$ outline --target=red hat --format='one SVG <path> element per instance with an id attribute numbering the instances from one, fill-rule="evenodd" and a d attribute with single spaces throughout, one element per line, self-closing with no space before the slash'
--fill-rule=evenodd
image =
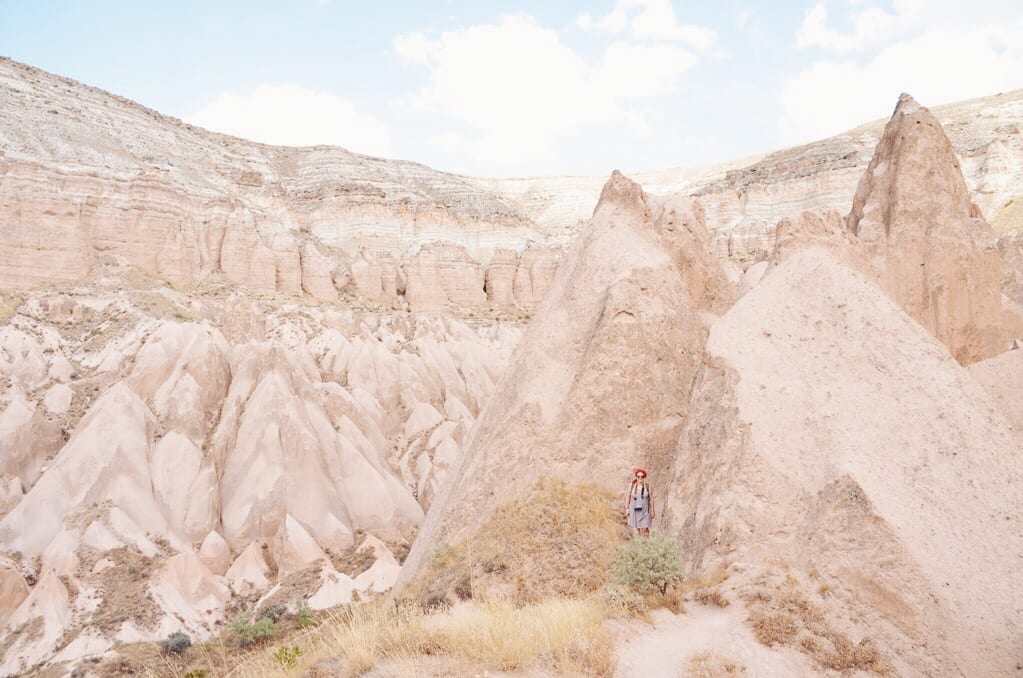
<path id="1" fill-rule="evenodd" d="M 648 475 L 646 470 L 642 468 L 636 468 L 634 471 L 634 475 L 642 473 L 642 474 L 644 478 Z"/>

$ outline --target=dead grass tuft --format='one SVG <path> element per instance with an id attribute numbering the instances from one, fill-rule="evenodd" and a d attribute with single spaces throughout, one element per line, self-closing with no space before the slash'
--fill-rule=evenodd
<path id="1" fill-rule="evenodd" d="M 787 612 L 763 612 L 759 611 L 751 614 L 749 620 L 750 625 L 758 641 L 765 645 L 770 646 L 778 644 L 783 645 L 789 644 L 795 639 L 798 629 L 795 618 Z"/>
<path id="2" fill-rule="evenodd" d="M 843 633 L 834 627 L 818 604 L 812 602 L 804 595 L 799 580 L 790 574 L 783 583 L 775 587 L 759 590 L 745 597 L 751 611 L 748 622 L 758 640 L 765 645 L 792 645 L 811 658 L 820 668 L 842 671 L 867 671 L 879 675 L 888 675 L 892 669 L 872 640 L 867 637 L 855 644 Z"/>
<path id="3" fill-rule="evenodd" d="M 500 508 L 468 539 L 438 553 L 425 574 L 407 588 L 407 595 L 418 596 L 427 608 L 492 594 L 509 597 L 518 604 L 529 604 L 551 598 L 584 596 L 598 590 L 609 581 L 616 552 L 626 535 L 615 514 L 613 496 L 607 491 L 589 484 L 569 485 L 559 480 L 543 481 L 530 493 Z"/>
<path id="4" fill-rule="evenodd" d="M 745 669 L 735 661 L 705 652 L 701 652 L 691 656 L 686 663 L 683 674 L 688 678 L 724 678 L 743 675 L 746 673 Z"/>
<path id="5" fill-rule="evenodd" d="M 714 590 L 701 590 L 695 594 L 696 601 L 707 606 L 715 606 L 721 608 L 729 607 L 730 602 L 720 591 Z"/>

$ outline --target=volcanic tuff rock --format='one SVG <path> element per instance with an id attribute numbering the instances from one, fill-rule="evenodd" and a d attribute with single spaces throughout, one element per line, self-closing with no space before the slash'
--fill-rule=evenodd
<path id="1" fill-rule="evenodd" d="M 1006 349 L 1011 338 L 1018 335 L 1023 323 L 1003 311 L 1001 262 L 995 236 L 971 200 L 952 146 L 935 118 L 908 95 L 903 94 L 860 183 L 846 225 L 864 245 L 872 264 L 880 272 L 882 285 L 906 311 L 934 333 L 963 364 L 996 355 Z"/>
<path id="2" fill-rule="evenodd" d="M 828 596 L 813 596 L 829 623 L 856 638 L 868 634 L 897 674 L 1007 675 L 1014 670 L 1023 633 L 1023 593 L 1006 583 L 1023 577 L 1023 550 L 1017 517 L 1023 506 L 1023 470 L 1019 463 L 1021 443 L 997 405 L 935 339 L 868 280 L 818 248 L 796 254 L 771 273 L 710 328 L 705 366 L 701 369 L 679 440 L 666 509 L 666 528 L 681 538 L 692 575 L 703 575 L 724 569 L 730 573 L 727 590 L 751 608 L 784 615 L 794 593 L 772 587 L 772 578 L 805 581 Z"/>
<path id="3" fill-rule="evenodd" d="M 106 651 L 114 640 L 152 640 L 182 629 L 200 639 L 214 633 L 231 593 L 256 600 L 297 568 L 316 567 L 318 586 L 305 594 L 313 608 L 348 602 L 356 589 L 380 591 L 393 581 L 397 566 L 388 550 L 376 541 L 376 570 L 359 581 L 335 568 L 332 556 L 358 544 L 359 534 L 374 534 L 393 543 L 410 537 L 443 481 L 519 337 L 519 327 L 491 319 L 474 328 L 452 318 L 363 310 L 329 310 L 251 298 L 244 293 L 188 295 L 137 277 L 133 268 L 104 265 L 97 280 L 59 293 L 35 292 L 16 298 L 10 321 L 0 327 L 0 544 L 16 559 L 0 561 L 0 615 L 16 642 L 5 646 L 0 673 L 18 673 L 45 661 L 61 662 Z M 134 571 L 122 587 L 111 584 Z"/>
<path id="4" fill-rule="evenodd" d="M 532 487 L 541 474 L 582 478 L 612 487 L 619 485 L 629 464 L 643 464 L 656 471 L 668 468 L 694 373 L 700 364 L 706 331 L 702 313 L 720 311 L 730 303 L 732 292 L 720 267 L 707 250 L 707 236 L 699 204 L 689 200 L 661 200 L 645 194 L 639 185 L 616 172 L 605 185 L 591 222 L 570 249 L 545 300 L 513 356 L 502 381 L 484 409 L 449 484 L 433 507 L 410 555 L 406 571 L 413 575 L 435 545 L 454 539 L 486 517 L 493 508 Z"/>
<path id="5" fill-rule="evenodd" d="M 3 58 L 0 62 L 0 276 L 0 289 L 25 289 L 83 281 L 103 258 L 117 257 L 184 290 L 218 274 L 262 294 L 306 294 L 330 303 L 340 292 L 401 301 L 405 270 L 436 266 L 436 250 L 418 253 L 422 246 L 441 242 L 445 261 L 472 263 L 466 270 L 444 265 L 445 275 L 418 279 L 417 295 L 432 310 L 445 303 L 484 305 L 484 269 L 495 249 L 529 251 L 531 247 L 562 246 L 564 237 L 551 237 L 505 199 L 462 178 L 412 163 L 365 157 L 334 148 L 279 148 L 253 143 L 188 126 L 123 99 Z M 506 304 L 532 308 L 539 302 L 531 288 L 515 289 Z M 524 275 L 550 274 L 524 260 Z M 464 273 L 453 289 L 450 279 Z"/>
<path id="6" fill-rule="evenodd" d="M 767 257 L 772 247 L 775 227 L 782 218 L 792 219 L 805 211 L 824 213 L 833 209 L 845 215 L 886 124 L 887 119 L 874 121 L 838 135 L 812 143 L 713 165 L 630 173 L 649 193 L 680 193 L 698 198 L 704 206 L 714 254 L 741 263 L 743 267 Z M 934 107 L 932 111 L 945 130 L 958 157 L 971 195 L 997 234 L 1023 227 L 1023 89 L 992 96 Z M 577 232 L 598 197 L 603 181 L 600 177 L 538 177 L 505 179 L 466 178 L 501 195 L 552 233 Z"/>

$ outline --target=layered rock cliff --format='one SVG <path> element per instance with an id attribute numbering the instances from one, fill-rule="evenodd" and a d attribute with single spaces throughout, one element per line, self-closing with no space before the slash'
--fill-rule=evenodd
<path id="1" fill-rule="evenodd" d="M 326 302 L 343 293 L 402 304 L 408 271 L 440 266 L 444 275 L 415 276 L 411 306 L 485 305 L 485 270 L 495 251 L 501 250 L 501 266 L 534 284 L 513 286 L 501 302 L 531 310 L 549 281 L 549 267 L 535 265 L 536 259 L 552 258 L 534 247 L 560 246 L 565 238 L 552 236 L 503 197 L 461 178 L 414 163 L 359 156 L 337 148 L 280 148 L 261 145 L 195 128 L 110 94 L 6 59 L 0 61 L 0 228 L 0 289 L 29 289 L 48 284 L 65 284 L 84 280 L 102 259 L 117 258 L 184 289 L 216 275 L 264 294 L 309 295 Z"/>

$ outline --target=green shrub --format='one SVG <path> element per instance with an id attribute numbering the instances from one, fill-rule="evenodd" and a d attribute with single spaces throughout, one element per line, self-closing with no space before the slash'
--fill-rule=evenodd
<path id="1" fill-rule="evenodd" d="M 187 648 L 191 646 L 191 640 L 189 636 L 182 632 L 176 632 L 171 634 L 166 639 L 159 641 L 159 646 L 164 653 L 183 654 Z"/>
<path id="2" fill-rule="evenodd" d="M 298 645 L 290 647 L 284 646 L 277 649 L 272 655 L 273 659 L 285 669 L 291 669 L 296 667 L 298 663 L 298 659 L 302 654 L 302 650 Z"/>
<path id="3" fill-rule="evenodd" d="M 682 557 L 677 541 L 654 531 L 648 536 L 634 539 L 620 549 L 615 560 L 615 579 L 619 584 L 630 587 L 641 594 L 659 592 L 662 596 L 666 594 L 669 587 L 681 581 L 682 577 Z"/>
<path id="4" fill-rule="evenodd" d="M 304 601 L 300 603 L 297 611 L 295 620 L 296 624 L 299 628 L 304 628 L 316 625 L 316 621 L 313 612 Z"/>
<path id="5" fill-rule="evenodd" d="M 267 617 L 260 617 L 253 622 L 251 615 L 243 614 L 231 622 L 228 626 L 228 631 L 233 641 L 239 645 L 246 647 L 272 639 L 277 631 L 274 621 Z"/>
<path id="6" fill-rule="evenodd" d="M 192 669 L 184 674 L 184 678 L 207 678 L 208 672 L 204 669 Z"/>

